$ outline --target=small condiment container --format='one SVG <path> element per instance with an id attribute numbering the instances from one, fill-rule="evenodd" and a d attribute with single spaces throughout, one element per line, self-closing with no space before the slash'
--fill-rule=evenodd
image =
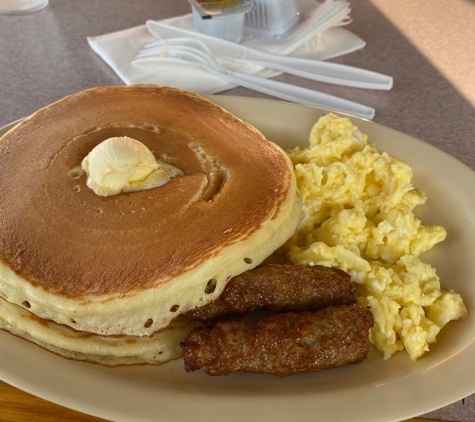
<path id="1" fill-rule="evenodd" d="M 250 0 L 254 7 L 252 11 L 245 16 L 244 33 L 257 36 L 261 38 L 282 38 L 291 32 L 298 23 L 300 19 L 295 0 Z"/>
<path id="2" fill-rule="evenodd" d="M 197 31 L 208 35 L 236 43 L 241 43 L 243 32 L 245 15 L 252 10 L 253 6 L 249 1 L 245 0 L 188 0 L 192 7 L 194 24 Z"/>

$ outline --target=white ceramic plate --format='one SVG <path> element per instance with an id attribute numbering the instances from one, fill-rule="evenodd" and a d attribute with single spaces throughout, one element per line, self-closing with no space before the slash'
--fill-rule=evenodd
<path id="1" fill-rule="evenodd" d="M 380 149 L 414 166 L 414 183 L 428 194 L 428 203 L 421 208 L 419 213 L 428 224 L 441 224 L 448 229 L 448 239 L 421 258 L 437 267 L 444 289 L 453 288 L 463 296 L 470 313 L 465 320 L 451 323 L 443 329 L 431 351 L 417 362 L 412 362 L 404 351 L 386 362 L 374 349 L 362 364 L 284 378 L 239 373 L 223 377 L 210 377 L 200 372 L 186 374 L 181 360 L 154 367 L 149 366 L 106 368 L 97 365 L 66 360 L 5 332 L 0 332 L 0 379 L 42 398 L 79 411 L 115 421 L 146 421 L 173 422 L 218 420 L 222 422 L 233 421 L 274 421 L 304 420 L 368 422 L 401 420 L 442 407 L 475 392 L 475 325 L 473 307 L 475 300 L 475 261 L 472 256 L 475 249 L 475 199 L 473 192 L 475 173 L 452 157 L 429 145 L 407 135 L 371 122 L 354 119 L 356 123 Z M 267 100 L 220 96 L 210 98 L 258 128 L 270 139 L 286 148 L 306 143 L 311 126 L 325 111 L 308 107 Z"/>

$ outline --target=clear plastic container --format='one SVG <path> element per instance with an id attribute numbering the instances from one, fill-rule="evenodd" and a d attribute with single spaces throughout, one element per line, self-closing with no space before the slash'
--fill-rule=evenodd
<path id="1" fill-rule="evenodd" d="M 228 2 L 216 2 L 214 7 L 202 7 L 200 3 L 197 4 L 191 1 L 195 29 L 199 32 L 212 36 L 236 43 L 240 43 L 242 39 L 245 16 L 253 7 L 251 3 L 247 1 L 231 2 L 238 4 L 231 7 L 218 8 L 219 3 L 225 4 Z"/>
<path id="2" fill-rule="evenodd" d="M 41 10 L 47 6 L 50 0 L 0 0 L 0 14 L 22 14 L 35 12 Z"/>
<path id="3" fill-rule="evenodd" d="M 281 38 L 287 35 L 298 23 L 300 19 L 295 0 L 250 0 L 254 7 L 252 11 L 245 16 L 244 33 L 257 36 L 264 38 Z"/>

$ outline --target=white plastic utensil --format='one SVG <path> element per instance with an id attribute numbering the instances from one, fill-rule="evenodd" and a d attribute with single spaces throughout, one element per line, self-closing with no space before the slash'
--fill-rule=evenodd
<path id="1" fill-rule="evenodd" d="M 138 65 L 157 62 L 169 62 L 202 69 L 217 77 L 222 79 L 232 84 L 241 86 L 279 98 L 289 101 L 307 105 L 315 106 L 368 119 L 374 118 L 374 109 L 357 103 L 326 94 L 268 79 L 253 76 L 231 71 L 225 68 L 212 57 L 197 50 L 190 47 L 182 46 L 170 46 L 162 48 L 161 53 L 150 57 L 143 57 L 132 62 L 133 65 Z"/>
<path id="2" fill-rule="evenodd" d="M 286 55 L 291 53 L 317 35 L 334 26 L 339 26 L 347 24 L 351 22 L 349 15 L 351 9 L 349 3 L 345 1 L 341 1 L 325 0 L 298 28 L 288 36 L 286 42 L 291 41 L 291 46 L 282 52 L 282 54 Z"/>
<path id="3" fill-rule="evenodd" d="M 222 48 L 215 52 L 203 42 L 196 39 L 180 37 L 156 41 L 148 45 L 138 54 L 137 58 L 151 57 L 160 52 L 163 46 L 176 46 L 191 47 L 218 59 L 225 59 L 237 62 L 276 70 L 308 79 L 328 83 L 359 88 L 383 90 L 391 90 L 393 83 L 393 77 L 366 70 L 334 63 L 269 54 L 257 51 L 241 46 L 236 49 L 229 50 L 225 56 L 221 56 Z M 236 51 L 239 55 L 236 59 Z"/>

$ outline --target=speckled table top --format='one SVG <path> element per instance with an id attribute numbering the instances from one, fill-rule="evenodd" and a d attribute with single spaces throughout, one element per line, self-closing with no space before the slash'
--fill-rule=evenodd
<path id="1" fill-rule="evenodd" d="M 362 50 L 334 59 L 335 62 L 361 67 L 393 76 L 394 88 L 390 91 L 374 91 L 330 85 L 302 79 L 288 75 L 280 75 L 275 79 L 325 92 L 369 105 L 377 109 L 374 121 L 414 136 L 443 150 L 475 170 L 475 0 L 396 1 L 376 0 L 351 0 L 353 22 L 347 28 L 368 43 Z M 50 5 L 41 12 L 22 16 L 0 16 L 0 126 L 13 122 L 69 94 L 94 86 L 123 84 L 114 72 L 89 47 L 85 37 L 100 35 L 144 24 L 147 19 L 161 19 L 189 13 L 189 3 L 184 0 L 142 0 L 137 2 L 121 0 L 50 0 Z M 475 395 L 458 402 L 424 416 L 434 418 L 455 421 L 475 421 Z M 234 88 L 224 94 L 260 97 L 265 95 L 243 88 Z"/>

